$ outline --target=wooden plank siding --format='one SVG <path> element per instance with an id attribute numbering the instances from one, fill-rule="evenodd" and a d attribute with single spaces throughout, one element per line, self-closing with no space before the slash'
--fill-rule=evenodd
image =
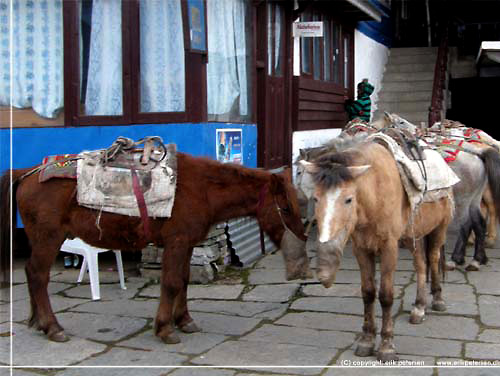
<path id="1" fill-rule="evenodd" d="M 293 79 L 293 111 L 293 119 L 294 131 L 310 130 L 332 128 L 342 128 L 347 122 L 347 116 L 344 106 L 344 89 L 333 83 L 318 81 L 301 76 L 295 76 Z"/>
<path id="2" fill-rule="evenodd" d="M 24 109 L 12 108 L 12 128 L 41 127 L 45 127 L 64 126 L 64 112 L 62 111 L 56 119 L 50 119 L 39 116 L 31 109 Z M 6 106 L 0 106 L 0 128 L 11 128 L 11 108 Z"/>

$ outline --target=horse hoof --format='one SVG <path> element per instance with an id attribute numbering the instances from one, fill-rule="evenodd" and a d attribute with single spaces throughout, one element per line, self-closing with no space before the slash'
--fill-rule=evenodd
<path id="1" fill-rule="evenodd" d="M 464 269 L 467 271 L 479 271 L 480 269 L 480 265 L 478 261 L 476 260 L 472 260 L 470 264 Z"/>
<path id="2" fill-rule="evenodd" d="M 367 344 L 359 343 L 356 348 L 355 353 L 355 355 L 361 357 L 365 357 L 372 356 L 374 352 L 374 344 Z"/>
<path id="3" fill-rule="evenodd" d="M 488 248 L 493 248 L 495 247 L 496 239 L 494 238 L 486 238 L 485 243 L 485 247 Z"/>
<path id="4" fill-rule="evenodd" d="M 432 303 L 432 310 L 442 312 L 446 311 L 447 309 L 444 301 L 437 301 Z"/>
<path id="5" fill-rule="evenodd" d="M 419 309 L 415 307 L 411 312 L 409 322 L 412 324 L 420 324 L 424 321 L 425 317 L 425 310 L 423 309 Z"/>
<path id="6" fill-rule="evenodd" d="M 445 270 L 448 271 L 452 271 L 456 269 L 456 263 L 453 261 L 449 261 L 445 263 Z"/>
<path id="7" fill-rule="evenodd" d="M 191 333 L 200 332 L 201 330 L 201 328 L 193 321 L 192 321 L 179 328 L 182 332 L 187 333 Z"/>
<path id="8" fill-rule="evenodd" d="M 379 350 L 377 354 L 377 360 L 378 360 L 384 363 L 393 361 L 397 361 L 400 359 L 399 358 L 395 350 Z"/>
<path id="9" fill-rule="evenodd" d="M 177 344 L 181 342 L 181 340 L 179 336 L 174 332 L 173 332 L 169 334 L 169 335 L 161 337 L 162 341 L 167 344 Z"/>
<path id="10" fill-rule="evenodd" d="M 54 333 L 48 335 L 48 339 L 54 342 L 66 342 L 70 340 L 70 339 L 65 333 L 63 329 L 62 331 L 61 331 Z"/>

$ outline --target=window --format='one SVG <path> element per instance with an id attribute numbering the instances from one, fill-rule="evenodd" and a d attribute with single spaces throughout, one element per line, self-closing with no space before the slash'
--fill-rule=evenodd
<path id="1" fill-rule="evenodd" d="M 267 3 L 267 36 L 268 72 L 267 72 L 269 76 L 281 77 L 284 75 L 283 68 L 284 50 L 285 26 L 285 16 L 283 7 L 276 3 Z"/>
<path id="2" fill-rule="evenodd" d="M 67 96 L 65 103 L 66 124 L 123 124 L 186 121 L 203 121 L 205 107 L 199 103 L 205 99 L 204 86 L 198 84 L 204 67 L 201 53 L 196 55 L 186 48 L 188 30 L 186 1 L 182 0 L 80 0 L 64 2 L 65 70 L 65 92 Z"/>
<path id="3" fill-rule="evenodd" d="M 311 63 L 311 51 L 310 53 L 312 43 L 311 42 L 311 38 L 305 37 L 307 38 L 301 38 L 301 67 L 303 73 L 308 74 L 312 74 Z M 306 11 L 301 15 L 300 20 L 302 22 L 308 22 L 313 20 L 309 11 Z"/>
<path id="4" fill-rule="evenodd" d="M 37 114 L 46 118 L 56 118 L 60 113 L 64 103 L 63 82 L 63 45 L 62 4 L 61 0 L 46 1 L 24 0 L 14 1 L 0 0 L 0 106 L 8 106 L 12 105 L 17 108 L 32 108 Z M 14 37 L 10 40 L 11 31 Z"/>
<path id="5" fill-rule="evenodd" d="M 301 17 L 301 21 L 323 21 L 324 37 L 301 38 L 301 69 L 303 75 L 309 76 L 315 80 L 330 82 L 351 90 L 352 82 L 352 53 L 353 45 L 352 32 L 342 28 L 339 23 L 329 16 L 322 13 L 317 13 L 314 11 L 305 11 Z"/>
<path id="6" fill-rule="evenodd" d="M 252 50 L 250 4 L 245 0 L 207 0 L 208 57 L 207 72 L 207 102 L 208 120 L 215 121 L 234 121 L 241 122 L 250 121 L 252 105 L 251 98 L 252 90 Z"/>

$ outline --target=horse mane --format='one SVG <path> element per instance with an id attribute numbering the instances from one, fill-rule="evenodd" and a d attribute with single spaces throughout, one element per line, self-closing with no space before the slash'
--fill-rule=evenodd
<path id="1" fill-rule="evenodd" d="M 341 152 L 346 150 L 357 146 L 366 141 L 367 137 L 371 134 L 364 132 L 358 133 L 354 135 L 342 134 L 340 136 L 333 139 L 324 144 L 324 147 L 333 152 Z"/>
<path id="2" fill-rule="evenodd" d="M 327 189 L 337 186 L 343 182 L 352 180 L 353 177 L 348 167 L 352 165 L 354 161 L 359 155 L 359 150 L 352 149 L 343 152 L 329 153 L 322 156 L 315 161 L 315 165 L 317 166 L 317 170 L 312 174 L 314 182 L 326 189 Z"/>

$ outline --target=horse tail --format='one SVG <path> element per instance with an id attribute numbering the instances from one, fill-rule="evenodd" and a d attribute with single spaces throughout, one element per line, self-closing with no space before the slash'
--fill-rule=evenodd
<path id="1" fill-rule="evenodd" d="M 500 156 L 499 152 L 492 148 L 485 148 L 481 154 L 481 157 L 484 163 L 485 168 L 488 179 L 488 183 L 490 188 L 495 205 L 497 216 L 500 221 Z"/>
<path id="2" fill-rule="evenodd" d="M 19 177 L 26 171 L 23 170 L 8 170 L 0 177 L 0 202 L 1 206 L 0 217 L 0 272 L 3 276 L 1 281 L 6 283 L 10 281 L 10 267 L 11 245 L 11 236 L 16 227 L 17 217 L 17 207 L 16 192 L 19 181 Z"/>

